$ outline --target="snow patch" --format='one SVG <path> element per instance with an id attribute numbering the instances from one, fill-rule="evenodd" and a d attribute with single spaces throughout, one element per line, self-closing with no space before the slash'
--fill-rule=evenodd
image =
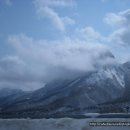
<path id="1" fill-rule="evenodd" d="M 94 84 L 98 84 L 99 83 L 100 85 L 100 81 L 103 80 L 104 80 L 104 81 L 108 79 L 112 79 L 114 81 L 116 79 L 120 86 L 121 87 L 123 87 L 124 89 L 125 85 L 124 76 L 120 71 L 120 70 L 113 69 L 109 68 L 105 69 L 102 69 L 98 71 L 98 72 L 93 74 L 91 77 L 86 79 L 86 83 L 91 84 L 89 85 Z"/>

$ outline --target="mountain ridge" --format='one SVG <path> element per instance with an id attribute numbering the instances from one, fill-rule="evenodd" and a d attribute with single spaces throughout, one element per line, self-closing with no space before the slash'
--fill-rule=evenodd
<path id="1" fill-rule="evenodd" d="M 4 105 L 0 105 L 0 117 L 10 118 L 17 117 L 30 117 L 34 118 L 45 117 L 49 117 L 61 115 L 63 116 L 72 114 L 74 115 L 78 113 L 79 114 L 83 114 L 89 112 L 105 112 L 105 110 L 99 110 L 103 108 L 101 107 L 108 106 L 103 104 L 109 102 L 113 102 L 121 98 L 124 98 L 125 96 L 130 100 L 129 94 L 130 90 L 130 73 L 129 69 L 130 65 L 129 62 L 121 65 L 114 65 L 104 66 L 101 68 L 95 71 L 89 72 L 91 73 L 86 73 L 86 75 L 81 76 L 74 79 L 68 80 L 63 79 L 54 81 L 47 84 L 44 87 L 33 92 L 28 93 L 22 92 L 22 94 L 17 95 L 15 92 L 12 99 L 11 95 L 9 100 L 9 98 L 5 98 L 3 99 Z M 117 111 L 114 105 L 112 110 L 106 112 L 121 112 L 119 111 L 123 112 L 123 108 L 117 107 Z M 90 108 L 92 107 L 96 108 L 94 109 Z M 2 101 L 1 98 L 0 96 L 0 100 Z"/>

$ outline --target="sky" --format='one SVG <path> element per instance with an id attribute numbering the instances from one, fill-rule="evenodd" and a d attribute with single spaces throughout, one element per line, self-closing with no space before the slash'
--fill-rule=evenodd
<path id="1" fill-rule="evenodd" d="M 0 88 L 4 88 L 6 87 L 22 89 L 27 90 L 34 90 L 43 86 L 47 82 L 60 77 L 66 77 L 71 76 L 76 73 L 87 72 L 95 69 L 95 66 L 100 66 L 106 64 L 112 64 L 116 62 L 123 63 L 130 60 L 130 0 L 25 0 L 0 0 Z M 114 55 L 115 59 L 114 57 L 110 55 Z"/>

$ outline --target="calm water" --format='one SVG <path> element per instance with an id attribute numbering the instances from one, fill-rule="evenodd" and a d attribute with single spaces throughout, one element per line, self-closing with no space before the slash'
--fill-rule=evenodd
<path id="1" fill-rule="evenodd" d="M 123 122 L 130 122 L 130 119 L 123 119 L 115 118 L 111 119 L 101 118 L 95 118 L 77 119 L 66 118 L 62 118 L 60 119 L 0 119 L 0 130 L 130 130 L 130 126 L 90 126 L 90 122 Z"/>

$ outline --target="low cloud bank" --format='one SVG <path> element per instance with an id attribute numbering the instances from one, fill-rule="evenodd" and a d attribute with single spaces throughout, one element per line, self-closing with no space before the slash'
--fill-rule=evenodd
<path id="1" fill-rule="evenodd" d="M 23 35 L 10 36 L 8 39 L 9 44 L 13 50 L 14 54 L 4 57 L 0 59 L 0 88 L 4 87 L 19 88 L 26 90 L 30 90 L 39 88 L 44 86 L 44 82 L 45 83 L 54 79 L 63 77 L 64 78 L 68 78 L 72 77 L 77 74 L 85 73 L 96 69 L 96 67 L 108 64 L 112 64 L 116 62 L 113 56 L 107 47 L 101 44 L 97 43 L 88 43 L 84 41 L 71 39 L 72 38 L 66 38 L 60 41 L 51 41 L 39 40 L 37 41 L 27 36 L 22 34 Z"/>

